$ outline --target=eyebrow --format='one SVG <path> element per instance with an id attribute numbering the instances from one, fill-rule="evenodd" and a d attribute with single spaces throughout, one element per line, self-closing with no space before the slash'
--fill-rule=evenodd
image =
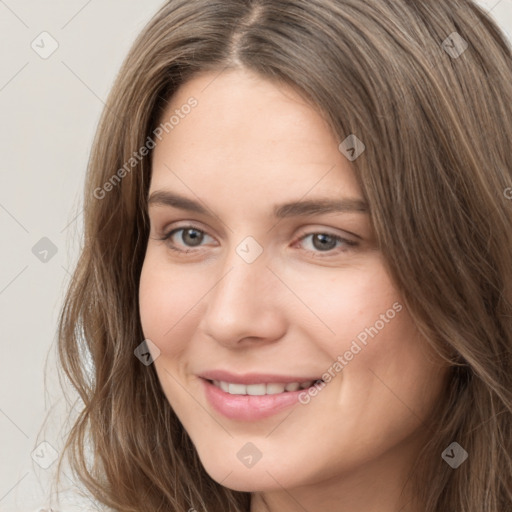
<path id="1" fill-rule="evenodd" d="M 273 216 L 280 219 L 284 218 L 297 217 L 328 213 L 360 213 L 369 214 L 368 204 L 364 201 L 360 199 L 350 198 L 332 199 L 324 198 L 294 201 L 273 206 Z M 148 201 L 148 206 L 168 206 L 204 215 L 211 215 L 210 211 L 200 203 L 196 201 L 166 190 L 157 190 L 150 194 Z"/>

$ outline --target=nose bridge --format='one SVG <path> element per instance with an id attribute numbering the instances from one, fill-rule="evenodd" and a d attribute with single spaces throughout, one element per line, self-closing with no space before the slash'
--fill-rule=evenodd
<path id="1" fill-rule="evenodd" d="M 276 294 L 270 292 L 275 283 L 276 279 L 272 272 L 267 268 L 268 259 L 263 250 L 256 257 L 254 251 L 255 247 L 251 247 L 251 241 L 247 241 L 248 246 L 243 242 L 230 252 L 219 269 L 218 277 L 206 299 L 207 306 L 202 321 L 203 330 L 210 336 L 222 343 L 232 343 L 248 337 L 255 338 L 265 338 L 277 336 L 283 325 L 283 312 L 272 306 L 273 298 Z"/>
<path id="2" fill-rule="evenodd" d="M 229 309 L 239 306 L 249 306 L 253 309 L 260 309 L 258 305 L 263 304 L 262 291 L 268 286 L 268 282 L 272 274 L 268 269 L 266 265 L 266 258 L 261 256 L 250 262 L 246 261 L 235 249 L 226 259 L 222 269 L 218 283 L 212 291 L 211 298 L 212 306 L 226 308 L 224 315 L 228 314 Z"/>

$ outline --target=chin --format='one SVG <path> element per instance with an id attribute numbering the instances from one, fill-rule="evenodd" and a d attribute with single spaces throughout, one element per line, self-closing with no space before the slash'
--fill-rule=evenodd
<path id="1" fill-rule="evenodd" d="M 207 465 L 203 465 L 208 475 L 215 481 L 222 486 L 235 491 L 246 492 L 258 492 L 266 489 L 266 487 L 260 485 L 260 481 L 263 476 L 256 474 L 250 469 L 241 468 L 236 470 L 227 466 L 219 466 L 215 465 L 211 466 Z M 269 478 L 268 474 L 265 475 Z"/>
<path id="2" fill-rule="evenodd" d="M 247 492 L 266 492 L 295 486 L 298 483 L 289 481 L 289 475 L 282 474 L 282 468 L 270 469 L 267 471 L 268 467 L 259 462 L 258 467 L 246 468 L 241 465 L 235 468 L 229 464 L 223 465 L 203 463 L 203 466 L 210 477 L 219 484 L 234 491 Z"/>

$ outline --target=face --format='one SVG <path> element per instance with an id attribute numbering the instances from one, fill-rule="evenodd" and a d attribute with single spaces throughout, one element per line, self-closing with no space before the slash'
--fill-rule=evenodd
<path id="1" fill-rule="evenodd" d="M 330 131 L 322 117 L 291 88 L 276 85 L 246 71 L 226 71 L 220 74 L 203 74 L 182 86 L 172 99 L 162 120 L 166 121 L 178 110 L 179 121 L 158 141 L 154 153 L 148 208 L 151 229 L 140 281 L 140 314 L 144 334 L 158 349 L 154 365 L 164 393 L 193 442 L 206 471 L 215 480 L 234 490 L 256 491 L 298 487 L 335 479 L 386 458 L 387 471 L 413 461 L 423 424 L 443 389 L 443 374 L 418 333 L 389 276 L 371 228 L 370 217 L 350 162 L 338 148 L 340 141 Z"/>

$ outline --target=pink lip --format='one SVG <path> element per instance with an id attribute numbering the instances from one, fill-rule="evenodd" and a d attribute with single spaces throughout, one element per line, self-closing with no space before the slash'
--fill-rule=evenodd
<path id="1" fill-rule="evenodd" d="M 246 421 L 253 421 L 269 417 L 286 408 L 297 403 L 300 393 L 306 393 L 307 390 L 302 389 L 270 395 L 255 396 L 249 395 L 232 395 L 223 391 L 208 380 L 201 378 L 201 382 L 203 386 L 207 400 L 217 412 L 231 419 Z M 279 382 L 279 380 L 273 380 L 270 382 Z M 235 381 L 229 380 L 229 382 L 238 383 Z M 258 382 L 263 383 L 260 379 Z"/>
<path id="2" fill-rule="evenodd" d="M 232 383 L 250 385 L 248 384 L 271 383 L 281 383 L 286 384 L 296 382 L 300 383 L 304 382 L 320 380 L 320 377 L 296 376 L 286 376 L 274 374 L 265 374 L 249 373 L 242 375 L 235 374 L 222 370 L 214 370 L 201 373 L 198 376 L 204 379 L 211 380 L 217 380 Z"/>

